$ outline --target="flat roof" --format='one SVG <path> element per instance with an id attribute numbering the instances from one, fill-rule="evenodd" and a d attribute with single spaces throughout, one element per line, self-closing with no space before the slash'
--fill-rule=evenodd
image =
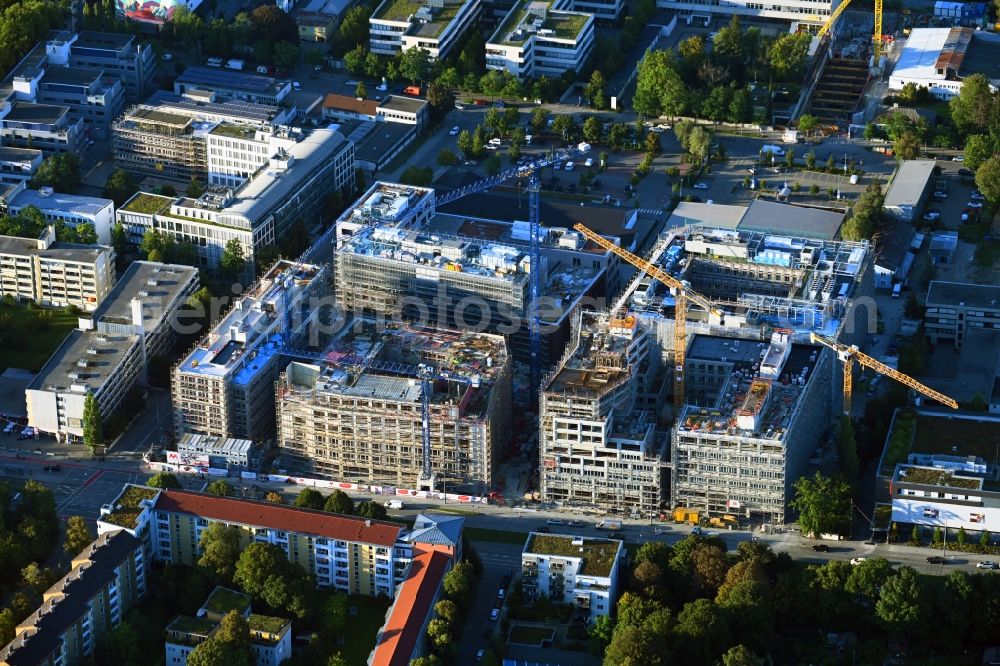
<path id="1" fill-rule="evenodd" d="M 119 279 L 115 286 L 91 316 L 95 322 L 118 323 L 132 323 L 132 300 L 138 298 L 142 301 L 144 329 L 148 332 L 159 326 L 163 317 L 173 310 L 172 304 L 192 286 L 199 282 L 199 271 L 195 267 L 144 261 L 134 261 Z"/>
<path id="2" fill-rule="evenodd" d="M 309 0 L 307 4 L 301 7 L 303 12 L 312 13 L 328 14 L 338 16 L 353 4 L 352 0 Z"/>
<path id="3" fill-rule="evenodd" d="M 901 408 L 896 411 L 892 429 L 887 436 L 885 462 L 891 472 L 895 465 L 905 463 L 910 454 L 959 456 L 964 458 L 970 456 L 981 458 L 989 464 L 995 465 L 999 462 L 997 458 L 997 442 L 1000 438 L 1000 417 L 984 414 L 980 415 L 930 412 L 920 409 Z"/>
<path id="4" fill-rule="evenodd" d="M 415 135 L 417 130 L 416 126 L 411 124 L 390 122 L 367 122 L 366 125 L 370 125 L 366 134 L 359 140 L 355 141 L 355 160 L 369 160 L 378 164 L 401 143 L 405 141 L 411 135 Z"/>
<path id="5" fill-rule="evenodd" d="M 726 229 L 735 229 L 748 209 L 744 206 L 681 201 L 676 207 L 667 222 L 667 228 L 697 225 L 698 226 L 709 226 Z"/>
<path id="6" fill-rule="evenodd" d="M 948 39 L 952 29 L 946 28 L 914 28 L 907 39 L 895 66 L 892 71 L 892 76 L 897 77 L 928 79 L 943 79 L 944 75 L 939 75 L 935 67 Z"/>
<path id="7" fill-rule="evenodd" d="M 623 547 L 622 540 L 606 539 L 550 534 L 543 534 L 532 532 L 528 537 L 522 554 L 582 559 L 578 575 L 598 577 L 609 577 Z"/>
<path id="8" fill-rule="evenodd" d="M 56 650 L 60 643 L 60 636 L 83 617 L 95 596 L 118 577 L 117 569 L 125 560 L 133 558 L 136 551 L 141 549 L 141 541 L 123 530 L 102 534 L 72 561 L 78 565 L 45 592 L 46 596 L 53 595 L 17 626 L 23 629 L 13 641 L 0 651 L 0 661 L 11 666 L 35 666 L 46 661 L 46 657 Z M 78 563 L 85 558 L 86 564 Z M 32 627 L 25 632 L 24 627 Z"/>
<path id="9" fill-rule="evenodd" d="M 359 99 L 355 96 L 333 93 L 327 93 L 323 102 L 323 109 L 330 109 L 340 111 L 345 111 L 372 116 L 375 116 L 379 103 L 373 99 Z"/>
<path id="10" fill-rule="evenodd" d="M 928 183 L 934 174 L 936 164 L 935 160 L 907 160 L 900 163 L 885 194 L 884 208 L 897 208 L 903 206 L 914 206 L 918 205 Z"/>
<path id="11" fill-rule="evenodd" d="M 85 31 L 78 33 L 77 38 L 73 45 L 91 49 L 98 49 L 103 48 L 116 50 L 120 50 L 127 47 L 135 41 L 135 37 L 131 35 L 109 32 Z"/>
<path id="12" fill-rule="evenodd" d="M 398 95 L 390 95 L 383 100 L 378 106 L 382 108 L 401 111 L 401 112 L 416 113 L 429 104 L 425 100 Z"/>
<path id="13" fill-rule="evenodd" d="M 9 147 L 0 147 L 0 162 L 32 162 L 38 159 L 44 159 L 43 151 L 36 149 Z"/>
<path id="14" fill-rule="evenodd" d="M 37 241 L 32 239 L 8 236 L 0 236 L 0 254 L 22 256 L 37 256 L 53 260 L 81 263 L 94 263 L 103 252 L 109 252 L 111 248 L 99 245 L 89 245 L 55 242 L 47 249 L 39 249 Z"/>
<path id="15" fill-rule="evenodd" d="M 177 443 L 177 451 L 195 451 L 207 453 L 211 455 L 246 455 L 254 446 L 253 441 L 248 439 L 230 438 L 200 434 L 184 433 Z"/>
<path id="16" fill-rule="evenodd" d="M 97 70 L 86 68 L 50 65 L 45 69 L 41 82 L 45 84 L 78 85 L 89 85 L 100 80 L 103 73 Z"/>
<path id="17" fill-rule="evenodd" d="M 287 83 L 268 76 L 245 72 L 231 70 L 227 68 L 215 68 L 204 66 L 190 65 L 175 80 L 175 85 L 180 84 L 199 86 L 206 86 L 213 89 L 220 90 L 238 91 L 252 94 L 279 93 Z"/>
<path id="18" fill-rule="evenodd" d="M 737 226 L 739 231 L 757 231 L 767 233 L 784 234 L 804 238 L 831 240 L 836 236 L 845 217 L 845 213 L 812 208 L 762 199 L 756 199 L 751 204 Z"/>
<path id="19" fill-rule="evenodd" d="M 77 392 L 83 397 L 88 391 L 97 391 L 117 369 L 131 348 L 139 340 L 137 335 L 108 334 L 74 329 L 67 336 L 62 343 L 54 352 L 30 385 L 28 390 L 68 392 Z"/>
<path id="20" fill-rule="evenodd" d="M 42 194 L 39 190 L 25 189 L 7 203 L 13 209 L 18 209 L 28 206 L 34 206 L 43 211 L 51 210 L 83 216 L 94 216 L 109 208 L 113 210 L 114 202 L 109 199 L 54 192 L 47 194 Z"/>
<path id="21" fill-rule="evenodd" d="M 978 30 L 972 33 L 970 43 L 958 71 L 959 76 L 963 78 L 974 73 L 981 73 L 994 82 L 1000 80 L 1000 36 L 993 33 Z"/>
<path id="22" fill-rule="evenodd" d="M 200 118 L 215 117 L 225 117 L 233 122 L 242 122 L 263 124 L 271 121 L 281 113 L 281 108 L 276 105 L 258 102 L 251 102 L 240 100 L 210 101 L 201 101 L 166 90 L 156 90 L 145 102 L 146 106 L 156 107 L 171 112 L 187 112 L 195 114 Z"/>
<path id="23" fill-rule="evenodd" d="M 996 309 L 1000 308 L 1000 286 L 984 285 L 934 280 L 929 283 L 926 301 L 926 306 L 962 306 L 972 308 Z"/>
<path id="24" fill-rule="evenodd" d="M 46 124 L 55 124 L 68 113 L 68 107 L 46 104 L 39 104 L 19 101 L 14 103 L 8 113 L 2 120 L 25 123 Z"/>
<path id="25" fill-rule="evenodd" d="M 556 4 L 556 0 L 522 0 L 514 5 L 487 43 L 516 45 L 523 44 L 533 35 L 550 39 L 575 40 L 592 17 L 588 13 L 559 10 L 554 12 L 551 7 Z"/>
<path id="26" fill-rule="evenodd" d="M 207 637 L 215 630 L 218 625 L 217 621 L 204 617 L 199 617 L 184 615 L 177 615 L 166 628 L 167 633 L 174 632 L 181 634 Z M 169 634 L 166 639 L 167 644 L 172 642 Z"/>

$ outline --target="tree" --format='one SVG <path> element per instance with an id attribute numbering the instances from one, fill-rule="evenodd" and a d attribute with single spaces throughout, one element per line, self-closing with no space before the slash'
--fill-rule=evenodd
<path id="1" fill-rule="evenodd" d="M 762 658 L 758 657 L 748 648 L 741 644 L 729 649 L 722 657 L 722 666 L 764 666 L 765 662 Z"/>
<path id="2" fill-rule="evenodd" d="M 602 132 L 602 125 L 596 116 L 590 116 L 585 121 L 582 129 L 584 139 L 588 142 L 593 144 L 600 140 Z"/>
<path id="3" fill-rule="evenodd" d="M 671 548 L 668 544 L 657 541 L 647 541 L 641 545 L 636 553 L 634 558 L 636 565 L 646 562 L 650 562 L 665 570 L 669 567 L 673 552 Z"/>
<path id="4" fill-rule="evenodd" d="M 980 545 L 985 547 L 990 545 L 990 532 L 987 530 L 983 530 L 980 537 L 979 542 Z"/>
<path id="5" fill-rule="evenodd" d="M 595 70 L 592 74 L 588 84 L 585 88 L 584 95 L 590 102 L 592 106 L 598 109 L 602 109 L 606 107 L 606 102 L 604 92 L 606 85 L 605 79 L 600 70 Z"/>
<path id="6" fill-rule="evenodd" d="M 270 43 L 283 42 L 297 45 L 299 40 L 297 24 L 291 16 L 273 4 L 267 4 L 256 7 L 250 14 L 250 19 L 254 30 L 258 38 Z"/>
<path id="7" fill-rule="evenodd" d="M 245 271 L 247 262 L 245 258 L 243 246 L 240 240 L 236 238 L 231 238 L 226 244 L 220 262 L 220 270 L 223 276 L 231 280 L 236 280 Z"/>
<path id="8" fill-rule="evenodd" d="M 802 477 L 794 483 L 795 496 L 789 505 L 800 514 L 798 522 L 804 534 L 816 537 L 825 533 L 842 533 L 849 522 L 851 505 L 851 487 L 839 477 L 827 477 L 818 472 L 813 478 Z"/>
<path id="9" fill-rule="evenodd" d="M 360 502 L 356 509 L 356 515 L 369 519 L 376 520 L 386 520 L 388 516 L 385 506 L 383 504 L 373 501 Z"/>
<path id="10" fill-rule="evenodd" d="M 893 148 L 895 156 L 897 160 L 911 160 L 919 157 L 921 150 L 921 145 L 919 140 L 915 133 L 907 131 L 901 134 L 894 141 Z"/>
<path id="11" fill-rule="evenodd" d="M 772 44 L 768 53 L 768 58 L 776 76 L 784 80 L 793 80 L 803 70 L 811 41 L 811 36 L 807 33 L 785 33 L 778 37 Z"/>
<path id="12" fill-rule="evenodd" d="M 232 496 L 236 493 L 234 489 L 226 480 L 218 479 L 209 484 L 206 488 L 206 492 L 216 495 L 226 497 Z"/>
<path id="13" fill-rule="evenodd" d="M 44 186 L 52 187 L 56 192 L 74 194 L 80 183 L 80 159 L 76 153 L 64 153 L 47 157 L 38 168 L 31 182 L 31 187 L 37 189 Z"/>
<path id="14" fill-rule="evenodd" d="M 458 136 L 456 144 L 458 150 L 462 152 L 466 159 L 472 159 L 476 153 L 476 148 L 473 141 L 473 134 L 467 130 L 461 130 Z"/>
<path id="15" fill-rule="evenodd" d="M 479 81 L 479 86 L 483 93 L 491 97 L 495 97 L 500 95 L 504 86 L 504 80 L 502 75 L 497 70 L 488 70 Z"/>
<path id="16" fill-rule="evenodd" d="M 400 176 L 400 182 L 411 185 L 420 186 L 429 186 L 433 180 L 433 169 L 430 167 L 423 167 L 415 165 L 409 165 Z"/>
<path id="17" fill-rule="evenodd" d="M 547 122 L 551 112 L 547 109 L 541 107 L 537 107 L 532 110 L 531 117 L 531 125 L 533 130 L 536 135 L 541 133 L 547 126 Z"/>
<path id="18" fill-rule="evenodd" d="M 986 76 L 980 73 L 974 73 L 964 78 L 959 94 L 951 99 L 949 103 L 952 119 L 961 133 L 984 133 L 996 125 L 1000 119 L 997 100 L 990 87 L 989 81 Z"/>
<path id="19" fill-rule="evenodd" d="M 291 43 L 287 42 L 278 42 L 273 44 L 273 51 L 272 60 L 277 67 L 284 69 L 293 69 L 298 63 L 300 52 L 298 47 Z"/>
<path id="20" fill-rule="evenodd" d="M 728 117 L 729 122 L 738 124 L 749 122 L 753 116 L 753 108 L 751 92 L 745 87 L 734 90 L 729 104 Z"/>
<path id="21" fill-rule="evenodd" d="M 182 486 L 176 475 L 168 472 L 159 472 L 147 480 L 145 485 L 156 488 L 167 489 L 181 489 Z"/>
<path id="22" fill-rule="evenodd" d="M 743 31 L 738 17 L 733 15 L 729 24 L 719 30 L 712 43 L 712 49 L 713 57 L 730 69 L 734 69 L 744 62 L 746 57 L 743 41 Z"/>
<path id="23" fill-rule="evenodd" d="M 616 629 L 604 655 L 604 666 L 657 666 L 670 663 L 666 654 L 662 638 L 643 628 L 630 625 L 624 625 Z"/>
<path id="24" fill-rule="evenodd" d="M 984 134 L 969 135 L 966 140 L 964 152 L 965 162 L 965 167 L 974 171 L 978 170 L 979 167 L 992 156 L 1000 153 L 1000 142 L 996 141 L 993 136 Z"/>
<path id="25" fill-rule="evenodd" d="M 437 118 L 442 117 L 454 109 L 455 99 L 452 89 L 441 85 L 437 83 L 432 83 L 427 86 L 426 93 L 426 99 L 431 109 L 431 113 Z"/>
<path id="26" fill-rule="evenodd" d="M 658 565 L 649 561 L 643 561 L 635 566 L 633 570 L 633 580 L 637 588 L 647 590 L 650 588 L 657 589 L 663 582 L 663 569 Z"/>
<path id="27" fill-rule="evenodd" d="M 563 140 L 566 141 L 571 140 L 576 131 L 576 125 L 571 115 L 566 114 L 559 114 L 554 119 L 552 129 L 561 135 Z"/>
<path id="28" fill-rule="evenodd" d="M 285 504 L 285 500 L 283 496 L 279 493 L 275 491 L 269 491 L 265 496 L 265 501 L 275 504 Z"/>
<path id="29" fill-rule="evenodd" d="M 366 53 L 363 46 L 359 45 L 344 55 L 344 64 L 350 73 L 355 74 L 360 74 L 364 68 Z"/>
<path id="30" fill-rule="evenodd" d="M 958 531 L 956 535 L 956 539 L 957 543 L 964 545 L 967 540 L 967 536 L 963 526 L 960 526 Z"/>
<path id="31" fill-rule="evenodd" d="M 691 562 L 696 585 L 704 593 L 714 593 L 725 579 L 727 568 L 727 561 L 725 552 L 708 544 L 699 544 L 691 554 Z"/>
<path id="32" fill-rule="evenodd" d="M 698 599 L 684 605 L 677 618 L 675 633 L 678 653 L 685 655 L 685 664 L 711 664 L 717 656 L 729 643 L 729 630 L 723 612 L 708 599 Z"/>
<path id="33" fill-rule="evenodd" d="M 651 131 L 650 133 L 646 135 L 645 144 L 644 148 L 646 155 L 658 155 L 662 149 L 660 139 L 660 135 Z"/>
<path id="34" fill-rule="evenodd" d="M 91 532 L 83 517 L 77 515 L 68 517 L 66 525 L 66 534 L 64 544 L 64 549 L 67 554 L 75 555 L 83 550 L 93 539 Z"/>
<path id="35" fill-rule="evenodd" d="M 344 54 L 358 46 L 365 46 L 369 44 L 370 37 L 369 28 L 369 20 L 375 5 L 360 4 L 354 6 L 347 10 L 337 30 L 334 46 L 335 53 Z"/>
<path id="36" fill-rule="evenodd" d="M 857 450 L 857 443 L 855 437 L 853 423 L 849 416 L 845 415 L 841 417 L 840 429 L 838 436 L 838 459 L 842 475 L 850 483 L 854 484 L 859 481 L 860 463 Z"/>
<path id="37" fill-rule="evenodd" d="M 445 576 L 443 580 L 443 588 L 446 595 L 462 608 L 466 608 L 470 599 L 471 594 L 474 590 L 474 572 L 471 563 L 463 561 L 453 567 Z"/>
<path id="38" fill-rule="evenodd" d="M 502 166 L 500 158 L 498 154 L 495 152 L 484 161 L 484 169 L 489 176 L 493 176 L 500 172 Z"/>
<path id="39" fill-rule="evenodd" d="M 884 195 L 878 182 L 869 184 L 865 191 L 855 202 L 852 208 L 852 215 L 845 223 L 841 232 L 844 239 L 857 241 L 871 238 L 880 221 L 884 202 Z"/>
<path id="40" fill-rule="evenodd" d="M 445 599 L 436 603 L 434 607 L 435 614 L 449 624 L 455 624 L 461 621 L 461 612 L 458 606 L 451 600 Z"/>
<path id="41" fill-rule="evenodd" d="M 809 114 L 803 114 L 799 117 L 798 124 L 798 129 L 806 134 L 807 138 L 819 125 L 819 120 L 816 116 Z"/>
<path id="42" fill-rule="evenodd" d="M 93 223 L 88 222 L 79 222 L 74 229 L 76 238 L 74 242 L 82 244 L 95 244 L 99 241 Z"/>
<path id="43" fill-rule="evenodd" d="M 186 190 L 186 194 L 188 197 L 196 199 L 204 194 L 205 188 L 196 178 L 192 177 L 187 186 Z"/>
<path id="44" fill-rule="evenodd" d="M 437 157 L 437 163 L 442 166 L 451 166 L 456 165 L 460 162 L 458 156 L 454 152 L 444 147 L 439 153 Z"/>
<path id="45" fill-rule="evenodd" d="M 304 488 L 294 500 L 293 505 L 297 507 L 313 509 L 318 510 L 322 510 L 325 504 L 326 499 L 321 492 L 312 488 Z"/>
<path id="46" fill-rule="evenodd" d="M 975 181 L 978 188 L 985 198 L 993 204 L 1000 203 L 1000 156 L 994 156 L 984 162 L 976 172 Z"/>
<path id="47" fill-rule="evenodd" d="M 354 514 L 354 504 L 352 499 L 344 492 L 338 489 L 328 496 L 322 510 L 328 512 L 349 515 Z"/>
<path id="48" fill-rule="evenodd" d="M 84 444 L 94 452 L 104 444 L 103 431 L 103 419 L 96 399 L 92 393 L 88 393 L 85 399 L 82 417 L 82 427 Z"/>
<path id="49" fill-rule="evenodd" d="M 139 190 L 138 184 L 133 176 L 128 172 L 122 169 L 116 169 L 107 180 L 102 191 L 102 196 L 113 200 L 116 208 L 120 207 Z"/>
<path id="50" fill-rule="evenodd" d="M 323 603 L 320 613 L 323 628 L 324 627 L 338 637 L 343 635 L 348 622 L 349 610 L 348 596 L 340 593 L 335 593 L 327 598 Z"/>
<path id="51" fill-rule="evenodd" d="M 231 580 L 235 571 L 235 567 L 241 551 L 241 537 L 239 528 L 219 522 L 212 522 L 202 531 L 199 541 L 201 555 L 198 561 L 198 565 L 209 570 L 220 580 L 226 582 Z"/>
<path id="52" fill-rule="evenodd" d="M 412 83 L 416 84 L 429 78 L 431 66 L 430 54 L 428 50 L 417 47 L 412 47 L 402 52 L 400 57 L 399 70 L 401 75 Z"/>
<path id="53" fill-rule="evenodd" d="M 364 81 L 359 81 L 355 88 L 355 98 L 363 100 L 367 98 L 367 91 Z"/>
<path id="54" fill-rule="evenodd" d="M 275 544 L 259 542 L 252 542 L 242 551 L 236 564 L 233 580 L 245 593 L 260 599 L 274 609 L 288 611 L 300 619 L 308 614 L 315 594 L 315 586 L 300 567 L 288 561 L 283 549 Z"/>
<path id="55" fill-rule="evenodd" d="M 878 618 L 887 629 L 909 635 L 919 627 L 924 614 L 924 591 L 918 580 L 915 570 L 908 566 L 903 566 L 898 569 L 898 574 L 888 579 L 882 587 L 880 595 L 875 605 L 875 611 Z"/>
<path id="56" fill-rule="evenodd" d="M 111 244 L 115 251 L 117 257 L 123 258 L 128 247 L 127 234 L 122 223 L 117 222 L 111 230 Z"/>

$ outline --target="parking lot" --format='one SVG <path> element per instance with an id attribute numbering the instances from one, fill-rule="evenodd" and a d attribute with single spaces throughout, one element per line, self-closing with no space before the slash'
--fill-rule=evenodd
<path id="1" fill-rule="evenodd" d="M 500 619 L 491 620 L 491 611 L 500 605 L 497 595 L 505 576 L 510 573 L 513 581 L 520 570 L 521 546 L 517 545 L 487 541 L 473 541 L 472 544 L 482 561 L 483 569 L 476 595 L 465 624 L 462 643 L 459 648 L 457 664 L 474 664 L 477 651 L 488 647 L 495 633 L 500 631 Z"/>
<path id="2" fill-rule="evenodd" d="M 942 168 L 942 173 L 937 179 L 947 184 L 947 197 L 941 201 L 931 197 L 924 211 L 934 210 L 940 213 L 939 227 L 954 230 L 962 226 L 962 214 L 967 208 L 973 221 L 978 215 L 973 208 L 968 207 L 970 202 L 974 204 L 983 202 L 973 201 L 971 195 L 976 189 L 974 184 L 967 178 L 960 176 L 958 170 L 962 164 L 949 162 L 937 162 Z M 931 185 L 934 188 L 936 182 Z"/>

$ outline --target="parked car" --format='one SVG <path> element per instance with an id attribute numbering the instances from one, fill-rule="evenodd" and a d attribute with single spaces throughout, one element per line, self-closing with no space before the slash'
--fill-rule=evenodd
<path id="1" fill-rule="evenodd" d="M 976 568 L 979 569 L 996 570 L 1000 567 L 997 563 L 990 561 L 981 561 L 976 563 Z"/>
<path id="2" fill-rule="evenodd" d="M 650 131 L 656 133 L 662 133 L 666 130 L 658 126 L 655 126 L 650 128 Z"/>
<path id="3" fill-rule="evenodd" d="M 851 559 L 849 563 L 853 566 L 855 566 L 859 565 L 864 562 L 867 561 L 867 557 L 857 557 Z"/>
<path id="4" fill-rule="evenodd" d="M 61 464 L 48 464 L 43 467 L 44 471 L 51 472 L 56 472 L 61 471 Z"/>
<path id="5" fill-rule="evenodd" d="M 347 80 L 346 82 L 345 80 L 345 85 L 349 87 L 355 87 L 361 82 L 357 80 Z"/>
<path id="6" fill-rule="evenodd" d="M 301 90 L 301 86 L 300 82 L 296 81 L 292 82 L 293 89 L 297 91 Z"/>
<path id="7" fill-rule="evenodd" d="M 485 649 L 479 649 L 476 654 L 475 660 L 478 662 L 483 660 L 482 659 L 484 658 L 486 651 Z"/>
<path id="8" fill-rule="evenodd" d="M 966 177 L 973 177 L 975 173 L 971 170 L 966 168 L 960 168 L 958 171 L 959 176 Z"/>
<path id="9" fill-rule="evenodd" d="M 706 190 L 710 189 L 708 184 L 703 182 L 699 182 L 694 185 L 694 189 L 702 190 Z"/>
<path id="10" fill-rule="evenodd" d="M 476 166 L 477 164 L 478 163 L 474 160 L 466 160 L 464 163 L 465 166 Z"/>
<path id="11" fill-rule="evenodd" d="M 569 161 L 565 164 L 565 170 L 568 172 L 573 170 L 575 166 L 575 162 Z"/>
<path id="12" fill-rule="evenodd" d="M 983 203 L 980 201 L 971 201 L 966 204 L 967 208 L 974 209 L 980 209 L 983 207 Z"/>
<path id="13" fill-rule="evenodd" d="M 170 61 L 174 58 L 173 57 L 172 53 L 168 52 L 164 52 L 161 56 L 162 61 Z"/>
<path id="14" fill-rule="evenodd" d="M 561 519 L 549 519 L 545 522 L 549 525 L 564 525 L 565 521 Z"/>
<path id="15" fill-rule="evenodd" d="M 830 550 L 829 546 L 825 544 L 816 544 L 812 546 L 812 551 L 819 552 L 828 553 Z"/>
<path id="16" fill-rule="evenodd" d="M 554 170 L 561 170 L 562 168 L 562 163 L 558 161 L 553 165 Z"/>
<path id="17" fill-rule="evenodd" d="M 585 525 L 583 521 L 577 520 L 570 520 L 567 524 L 568 526 L 573 527 L 581 527 Z"/>
<path id="18" fill-rule="evenodd" d="M 496 100 L 494 103 L 494 107 L 498 109 L 503 109 L 507 106 L 503 100 Z"/>
<path id="19" fill-rule="evenodd" d="M 941 216 L 939 211 L 935 209 L 929 209 L 923 214 L 923 219 L 927 221 L 935 221 L 939 220 Z"/>
<path id="20" fill-rule="evenodd" d="M 672 125 L 665 123 L 661 123 L 656 126 L 656 127 L 662 130 L 668 130 L 672 129 Z"/>
<path id="21" fill-rule="evenodd" d="M 500 609 L 496 608 L 492 608 L 490 615 L 490 620 L 495 621 L 499 618 Z"/>
<path id="22" fill-rule="evenodd" d="M 505 596 L 505 588 L 501 586 L 498 590 L 498 599 L 499 599 L 503 600 Z"/>
<path id="23" fill-rule="evenodd" d="M 952 158 L 952 161 L 961 163 L 964 162 L 964 156 L 962 155 L 957 155 Z"/>
<path id="24" fill-rule="evenodd" d="M 455 126 L 449 131 L 449 135 L 454 136 L 460 133 L 460 129 L 458 126 Z"/>
<path id="25" fill-rule="evenodd" d="M 970 199 L 974 201 L 985 201 L 985 197 L 977 190 L 970 193 Z"/>
<path id="26" fill-rule="evenodd" d="M 930 556 L 926 558 L 927 563 L 932 564 L 936 564 L 938 565 L 945 564 L 947 560 L 942 556 L 937 555 L 933 556 Z"/>
<path id="27" fill-rule="evenodd" d="M 589 168 L 593 166 L 593 158 L 587 158 L 584 163 L 585 167 Z"/>
<path id="28" fill-rule="evenodd" d="M 948 198 L 948 194 L 947 191 L 942 190 L 938 190 L 933 193 L 932 197 L 936 200 L 943 200 Z"/>
<path id="29" fill-rule="evenodd" d="M 550 533 L 551 531 L 550 527 L 544 526 L 540 526 L 542 527 L 538 527 L 535 531 L 539 533 Z"/>

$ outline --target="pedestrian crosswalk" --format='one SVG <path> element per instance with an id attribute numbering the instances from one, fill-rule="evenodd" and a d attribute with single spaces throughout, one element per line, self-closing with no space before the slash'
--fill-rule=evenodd
<path id="1" fill-rule="evenodd" d="M 645 216 L 649 216 L 656 217 L 662 214 L 662 211 L 659 209 L 643 208 L 638 209 L 638 213 Z"/>

